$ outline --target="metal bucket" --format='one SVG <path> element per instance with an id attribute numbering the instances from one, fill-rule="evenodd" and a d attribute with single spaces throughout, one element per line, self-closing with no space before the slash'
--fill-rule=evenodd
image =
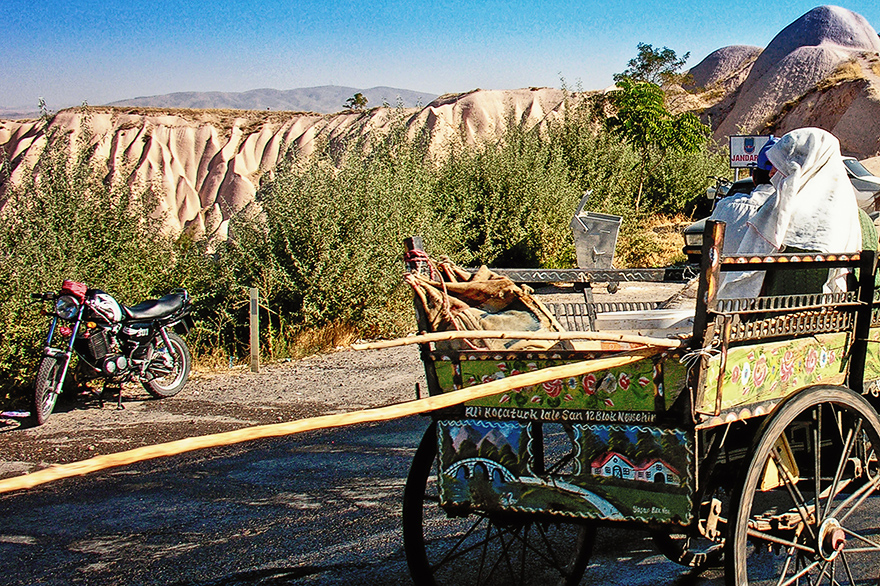
<path id="1" fill-rule="evenodd" d="M 621 216 L 582 211 L 592 192 L 586 192 L 571 222 L 578 267 L 585 269 L 611 269 L 618 234 L 622 220 Z"/>

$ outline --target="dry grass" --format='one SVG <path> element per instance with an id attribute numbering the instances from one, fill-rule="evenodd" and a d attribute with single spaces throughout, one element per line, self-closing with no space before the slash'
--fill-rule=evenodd
<path id="1" fill-rule="evenodd" d="M 291 335 L 278 336 L 274 341 L 274 355 L 278 358 L 288 358 L 297 359 L 339 347 L 347 347 L 358 338 L 356 330 L 348 324 L 333 324 L 313 330 L 302 331 Z"/>
<path id="2" fill-rule="evenodd" d="M 622 268 L 651 267 L 669 266 L 684 261 L 682 230 L 693 222 L 690 218 L 680 215 L 675 216 L 653 216 L 647 219 L 643 225 L 623 233 L 619 236 L 616 253 L 616 265 Z"/>
<path id="3" fill-rule="evenodd" d="M 231 365 L 228 354 L 224 351 L 218 348 L 212 348 L 211 350 L 193 356 L 192 371 L 199 374 L 216 372 L 228 370 Z"/>
<path id="4" fill-rule="evenodd" d="M 818 89 L 824 89 L 844 82 L 865 79 L 865 74 L 859 61 L 855 59 L 853 59 L 842 64 L 827 78 L 818 84 Z"/>
<path id="5" fill-rule="evenodd" d="M 359 338 L 358 334 L 352 326 L 334 324 L 319 329 L 294 333 L 289 327 L 283 332 L 267 332 L 270 339 L 261 342 L 261 363 L 269 363 L 292 359 L 299 359 L 336 348 L 349 346 Z M 246 366 L 249 362 L 249 356 L 238 358 L 231 357 L 223 350 L 215 348 L 207 352 L 193 356 L 193 373 L 210 376 Z"/>

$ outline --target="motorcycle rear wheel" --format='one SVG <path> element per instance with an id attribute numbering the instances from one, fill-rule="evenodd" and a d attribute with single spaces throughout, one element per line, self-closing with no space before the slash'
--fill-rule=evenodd
<path id="1" fill-rule="evenodd" d="M 172 348 L 167 348 L 161 337 L 157 337 L 153 342 L 151 357 L 151 365 L 147 370 L 155 377 L 150 380 L 142 382 L 143 387 L 153 396 L 159 398 L 166 398 L 177 394 L 185 386 L 191 367 L 191 354 L 185 341 L 173 332 L 167 332 L 168 340 Z M 172 367 L 168 373 L 158 363 L 162 354 L 171 355 Z M 163 369 L 157 372 L 158 367 Z"/>
<path id="2" fill-rule="evenodd" d="M 43 425 L 52 412 L 57 401 L 60 381 L 62 373 L 62 363 L 53 356 L 44 356 L 40 362 L 34 385 L 33 411 L 38 425 Z"/>

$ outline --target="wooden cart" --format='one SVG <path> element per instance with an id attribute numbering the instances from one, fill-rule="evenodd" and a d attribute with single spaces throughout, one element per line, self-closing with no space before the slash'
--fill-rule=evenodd
<path id="1" fill-rule="evenodd" d="M 588 562 L 597 526 L 606 525 L 649 530 L 660 552 L 681 565 L 700 568 L 723 563 L 728 584 L 877 584 L 880 573 L 880 420 L 878 414 L 880 320 L 874 307 L 874 251 L 835 255 L 775 255 L 763 258 L 722 258 L 723 224 L 708 223 L 692 334 L 682 348 L 668 348 L 623 366 L 512 390 L 432 414 L 432 421 L 418 449 L 407 480 L 403 506 L 404 539 L 408 562 L 415 584 L 579 584 Z M 435 395 L 526 372 L 632 354 L 640 344 L 610 341 L 559 345 L 543 349 L 467 348 L 425 343 L 420 347 L 430 394 Z M 841 267 L 859 274 L 851 292 L 720 300 L 715 297 L 722 274 L 746 267 L 784 277 Z M 581 305 L 551 308 L 568 329 L 590 329 L 596 314 L 589 295 Z M 580 281 L 636 279 L 638 271 L 609 271 Z M 429 331 L 425 315 L 416 305 L 421 330 Z M 411 271 L 425 271 L 424 262 L 409 262 Z M 658 280 L 657 270 L 642 275 Z M 531 274 L 519 280 L 542 280 Z"/>

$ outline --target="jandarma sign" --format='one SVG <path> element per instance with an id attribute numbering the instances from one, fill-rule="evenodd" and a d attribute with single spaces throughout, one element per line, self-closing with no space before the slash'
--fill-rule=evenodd
<path id="1" fill-rule="evenodd" d="M 730 145 L 730 168 L 747 168 L 756 164 L 759 152 L 769 139 L 769 135 L 735 135 L 729 137 Z"/>

